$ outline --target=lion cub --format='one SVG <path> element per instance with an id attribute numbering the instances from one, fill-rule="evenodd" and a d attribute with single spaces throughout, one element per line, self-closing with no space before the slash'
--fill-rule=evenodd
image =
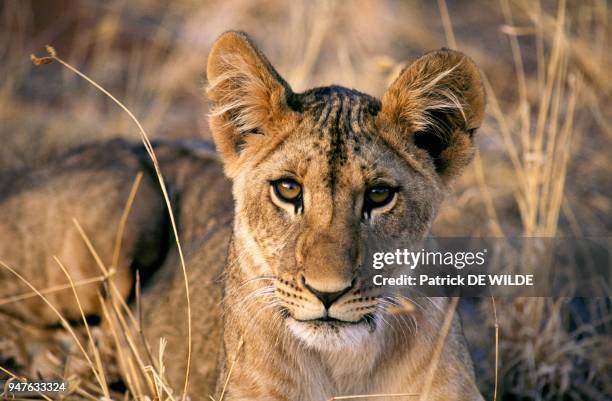
<path id="1" fill-rule="evenodd" d="M 427 54 L 405 68 L 380 100 L 347 88 L 333 86 L 313 89 L 297 95 L 243 33 L 229 32 L 219 38 L 209 55 L 207 71 L 209 85 L 207 93 L 214 105 L 210 125 L 228 177 L 232 180 L 235 203 L 235 217 L 225 280 L 223 360 L 236 362 L 226 393 L 227 399 L 324 400 L 340 395 L 386 393 L 419 393 L 443 318 L 445 299 L 431 299 L 411 314 L 410 318 L 385 316 L 391 294 L 371 285 L 372 268 L 365 263 L 373 252 L 408 247 L 420 241 L 427 233 L 448 184 L 470 161 L 474 152 L 473 135 L 482 120 L 485 99 L 479 71 L 472 61 L 457 51 L 443 50 Z M 439 365 L 430 400 L 476 400 L 482 398 L 474 384 L 471 362 L 456 321 Z M 221 371 L 220 380 L 227 376 L 227 363 Z M 405 322 L 415 323 L 412 332 Z"/>
<path id="2" fill-rule="evenodd" d="M 373 268 L 367 264 L 372 254 L 416 245 L 426 236 L 449 184 L 469 164 L 474 152 L 474 133 L 483 118 L 485 98 L 480 74 L 473 62 L 461 53 L 444 49 L 426 54 L 405 68 L 380 100 L 351 89 L 331 85 L 295 94 L 243 32 L 227 32 L 216 41 L 208 57 L 208 95 L 213 104 L 210 125 L 223 168 L 213 157 L 196 157 L 193 152 L 168 145 L 158 147 L 161 167 L 175 194 L 180 232 L 186 251 L 193 310 L 193 357 L 190 392 L 193 399 L 217 398 L 224 388 L 224 400 L 266 400 L 325 401 L 334 396 L 362 394 L 420 393 L 445 315 L 446 298 L 422 299 L 415 310 L 391 314 L 388 308 L 403 295 L 372 285 Z M 153 344 L 161 335 L 170 341 L 164 359 L 172 386 L 180 390 L 185 366 L 186 323 L 183 279 L 174 250 L 169 249 L 142 296 L 146 330 Z M 459 322 L 456 316 L 438 365 L 429 400 L 481 400 Z M 138 244 L 139 235 L 150 239 L 155 232 L 142 218 L 149 212 L 151 224 L 160 224 L 163 209 L 157 196 L 139 200 L 138 231 L 129 233 L 128 244 Z M 108 170 L 119 186 L 126 186 L 127 174 Z M 125 249 L 126 259 L 143 253 Z M 231 366 L 231 378 L 223 388 Z"/>

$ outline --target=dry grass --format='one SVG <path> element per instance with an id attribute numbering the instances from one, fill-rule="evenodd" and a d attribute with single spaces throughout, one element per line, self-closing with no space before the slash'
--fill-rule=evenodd
<path id="1" fill-rule="evenodd" d="M 488 111 L 479 136 L 480 151 L 473 168 L 457 183 L 449 201 L 444 205 L 433 231 L 438 236 L 610 236 L 610 188 L 611 166 L 607 150 L 612 136 L 610 128 L 610 13 L 606 1 L 569 2 L 483 1 L 464 6 L 444 2 L 361 2 L 357 7 L 331 1 L 287 3 L 279 0 L 235 1 L 212 4 L 186 0 L 163 4 L 147 0 L 77 3 L 65 0 L 54 6 L 8 0 L 2 4 L 0 51 L 4 61 L 0 73 L 5 78 L 0 84 L 0 140 L 0 170 L 39 165 L 74 144 L 121 134 L 130 136 L 132 121 L 109 107 L 109 101 L 65 70 L 53 65 L 35 72 L 26 57 L 51 42 L 66 58 L 79 64 L 95 81 L 121 99 L 155 137 L 210 137 L 206 124 L 201 77 L 208 48 L 220 31 L 236 27 L 252 32 L 295 90 L 334 82 L 378 95 L 404 64 L 422 51 L 447 45 L 467 52 L 483 69 L 488 97 Z M 489 304 L 482 312 L 496 333 L 465 327 L 475 345 L 494 355 L 494 338 L 500 347 L 494 361 L 482 361 L 481 389 L 493 399 L 499 371 L 499 399 L 512 396 L 533 399 L 606 399 L 612 392 L 604 374 L 610 371 L 611 310 L 609 300 L 586 300 L 589 314 L 579 326 L 570 329 L 570 323 L 577 320 L 569 299 L 531 299 L 497 302 L 495 320 Z M 55 374 L 74 379 L 73 393 L 84 399 L 175 399 L 178 393 L 167 387 L 162 359 L 153 361 L 150 344 L 145 344 L 138 319 L 112 289 L 113 268 L 101 265 L 101 276 L 48 289 L 36 289 L 18 298 L 0 299 L 0 305 L 103 281 L 110 295 L 103 300 L 106 329 L 69 327 L 53 333 L 0 316 L 1 323 L 22 333 L 33 344 L 44 343 L 45 359 Z M 108 384 L 120 378 L 128 389 L 121 395 Z M 69 358 L 57 343 L 70 336 Z M 163 356 L 164 341 L 154 345 Z"/>
<path id="2" fill-rule="evenodd" d="M 114 265 L 109 268 L 105 266 L 80 224 L 75 220 L 73 221 L 102 273 L 102 281 L 106 298 L 98 294 L 104 317 L 102 329 L 95 336 L 86 318 L 76 288 L 80 283 L 74 281 L 66 268 L 56 256 L 52 256 L 59 267 L 66 276 L 69 284 L 67 289 L 71 289 L 80 312 L 83 324 L 80 329 L 73 328 L 63 315 L 45 295 L 65 289 L 59 288 L 47 289 L 40 291 L 14 269 L 0 261 L 0 267 L 8 270 L 31 289 L 33 295 L 40 297 L 57 316 L 64 330 L 70 335 L 71 345 L 76 346 L 78 351 L 75 356 L 63 349 L 57 350 L 53 346 L 63 341 L 52 333 L 46 333 L 34 339 L 29 337 L 20 339 L 22 345 L 31 346 L 30 341 L 43 342 L 49 356 L 46 364 L 51 366 L 43 376 L 48 379 L 62 378 L 69 383 L 69 390 L 61 396 L 71 398 L 98 400 L 127 399 L 177 400 L 176 393 L 168 387 L 164 374 L 163 360 L 165 340 L 160 338 L 159 359 L 154 361 L 142 329 L 141 321 L 136 319 L 117 288 L 113 280 Z M 117 229 L 115 244 L 115 255 L 119 252 L 125 224 L 142 177 L 139 173 L 136 178 Z M 63 362 L 65 354 L 85 361 L 88 368 L 71 374 L 67 373 L 68 362 Z M 128 390 L 121 395 L 112 390 L 107 378 L 109 371 L 116 369 L 114 380 L 124 382 Z M 14 326 L 21 333 L 25 332 L 22 327 L 15 326 L 15 322 L 0 315 L 0 321 L 6 330 Z M 22 378 L 5 368 L 0 369 L 12 379 L 19 380 Z M 13 297 L 9 302 L 18 302 L 31 294 L 29 293 L 21 297 Z M 103 344 L 109 340 L 113 342 L 112 346 L 107 348 Z M 44 64 L 47 60 L 36 59 L 37 64 Z M 186 391 L 183 389 L 181 399 L 187 399 Z M 188 371 L 187 369 L 184 389 L 188 384 Z M 46 394 L 39 394 L 43 399 L 51 400 Z M 50 49 L 50 53 L 54 60 L 57 55 Z M 139 286 L 136 301 L 140 302 Z M 13 346 L 17 345 L 18 341 L 13 341 Z M 95 282 L 101 281 L 97 277 Z"/>

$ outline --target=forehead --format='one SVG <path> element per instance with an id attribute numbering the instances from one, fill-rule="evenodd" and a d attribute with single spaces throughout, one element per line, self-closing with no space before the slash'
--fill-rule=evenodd
<path id="1" fill-rule="evenodd" d="M 300 109 L 301 121 L 295 132 L 288 137 L 285 142 L 271 158 L 277 166 L 280 160 L 284 168 L 302 176 L 317 176 L 333 188 L 339 181 L 348 177 L 363 178 L 384 172 L 397 158 L 376 133 L 375 118 L 380 109 L 380 100 L 356 91 L 340 87 L 331 87 L 319 88 L 297 95 Z"/>

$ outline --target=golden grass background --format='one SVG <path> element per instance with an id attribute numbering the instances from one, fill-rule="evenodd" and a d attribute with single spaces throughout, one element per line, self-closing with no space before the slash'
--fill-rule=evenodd
<path id="1" fill-rule="evenodd" d="M 320 1 L 242 0 L 222 1 L 82 0 L 32 1 L 6 0 L 1 4 L 0 80 L 0 171 L 36 167 L 78 143 L 117 136 L 138 139 L 138 133 L 129 118 L 93 88 L 57 64 L 36 70 L 29 61 L 30 52 L 40 53 L 47 42 L 53 45 L 63 57 L 123 101 L 142 123 L 152 138 L 210 138 L 206 120 L 207 106 L 203 91 L 206 55 L 214 39 L 226 29 L 241 29 L 250 33 L 296 92 L 318 85 L 339 84 L 379 96 L 403 66 L 426 51 L 444 46 L 455 47 L 469 54 L 483 70 L 488 96 L 487 116 L 478 134 L 480 155 L 455 186 L 432 230 L 438 236 L 610 236 L 611 227 L 610 96 L 612 90 L 610 48 L 610 9 L 606 1 L 472 1 L 468 2 L 422 1 Z M 577 336 L 567 331 L 569 315 L 565 300 L 531 299 L 499 305 L 501 395 L 531 399 L 605 399 L 611 395 L 609 372 L 612 367 L 609 301 L 588 303 L 602 322 L 590 323 L 589 336 Z M 468 322 L 465 329 L 491 356 L 490 332 Z M 480 376 L 484 394 L 490 394 L 493 379 L 490 355 Z M 553 352 L 565 346 L 565 353 Z"/>

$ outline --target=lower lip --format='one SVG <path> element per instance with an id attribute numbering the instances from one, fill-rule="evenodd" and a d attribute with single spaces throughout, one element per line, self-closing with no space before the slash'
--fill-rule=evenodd
<path id="1" fill-rule="evenodd" d="M 351 322 L 353 321 L 346 321 L 333 318 L 319 319 L 304 320 L 300 320 L 292 318 L 298 322 L 308 324 L 308 323 L 318 325 L 328 325 L 338 327 L 344 327 L 355 326 L 359 325 L 364 324 L 371 326 L 373 325 L 373 319 L 370 317 L 364 317 L 357 321 Z"/>

